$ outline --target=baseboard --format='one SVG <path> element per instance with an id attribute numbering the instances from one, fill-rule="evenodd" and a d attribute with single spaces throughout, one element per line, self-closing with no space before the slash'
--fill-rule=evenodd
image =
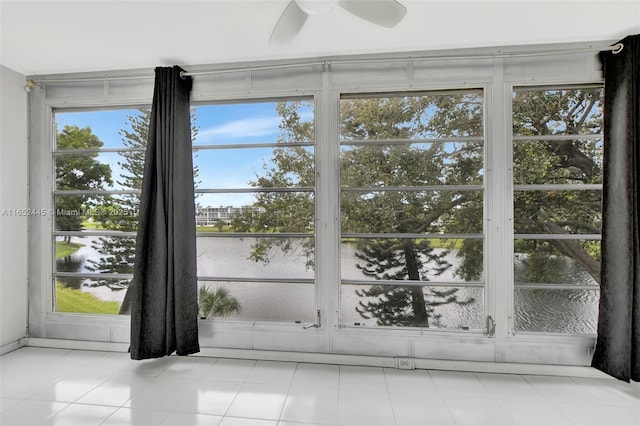
<path id="1" fill-rule="evenodd" d="M 128 352 L 129 344 L 125 343 L 104 342 L 96 341 L 69 340 L 59 339 L 33 338 L 29 338 L 27 346 L 32 347 L 54 348 L 63 349 L 83 350 L 94 351 L 117 352 Z"/>
<path id="2" fill-rule="evenodd" d="M 4 355 L 5 354 L 21 348 L 28 345 L 28 338 L 23 338 L 12 342 L 8 343 L 0 347 L 0 355 Z"/>
<path id="3" fill-rule="evenodd" d="M 572 366 L 514 363 L 504 363 L 473 361 L 465 361 L 426 359 L 412 359 L 415 369 L 477 372 L 484 373 L 560 376 L 587 378 L 612 379 L 611 377 L 593 368 L 581 366 Z M 260 360 L 345 365 L 368 366 L 395 368 L 398 364 L 396 357 L 350 355 L 346 354 L 311 353 L 297 352 L 218 348 L 203 347 L 200 352 L 192 356 L 201 357 L 226 358 Z M 128 343 L 119 343 L 55 339 L 29 338 L 27 346 L 65 349 L 102 351 L 127 353 L 129 347 Z"/>
<path id="4" fill-rule="evenodd" d="M 272 351 L 264 350 L 236 349 L 216 348 L 201 348 L 201 352 L 195 355 L 199 356 L 221 358 L 232 358 L 258 360 L 294 362 L 323 364 L 346 365 L 370 366 L 381 367 L 395 367 L 395 358 L 393 357 L 340 354 L 303 352 Z"/>
<path id="5" fill-rule="evenodd" d="M 584 378 L 613 379 L 613 378 L 600 371 L 590 367 L 584 366 L 558 365 L 515 363 L 482 362 L 468 361 L 440 360 L 420 359 L 415 359 L 415 367 L 421 369 L 435 370 L 466 371 L 484 373 L 554 376 L 564 376 Z"/>

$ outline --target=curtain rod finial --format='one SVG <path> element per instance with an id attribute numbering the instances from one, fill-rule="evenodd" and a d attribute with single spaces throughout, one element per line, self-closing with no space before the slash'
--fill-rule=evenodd
<path id="1" fill-rule="evenodd" d="M 622 43 L 618 43 L 613 46 L 612 47 L 612 53 L 614 54 L 618 54 L 623 50 L 624 46 L 624 44 Z"/>
<path id="2" fill-rule="evenodd" d="M 33 81 L 34 80 L 29 79 L 23 87 L 23 89 L 26 93 L 30 93 L 33 89 L 33 87 L 40 87 L 38 84 Z"/>

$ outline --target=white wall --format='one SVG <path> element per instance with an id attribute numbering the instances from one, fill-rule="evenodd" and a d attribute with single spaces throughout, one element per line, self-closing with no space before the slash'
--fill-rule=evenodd
<path id="1" fill-rule="evenodd" d="M 28 253 L 28 238 L 27 217 L 17 215 L 19 210 L 28 208 L 28 147 L 27 124 L 27 96 L 23 89 L 25 82 L 25 76 L 6 67 L 0 65 L 0 219 L 0 347 L 3 352 L 12 349 L 17 341 L 27 335 L 27 304 L 28 286 L 27 275 Z"/>

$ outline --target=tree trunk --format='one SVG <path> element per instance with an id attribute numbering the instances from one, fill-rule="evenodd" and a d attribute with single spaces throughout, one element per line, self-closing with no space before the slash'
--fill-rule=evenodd
<path id="1" fill-rule="evenodd" d="M 130 294 L 129 290 L 131 285 L 132 285 L 132 280 L 129 280 L 129 285 L 125 291 L 125 297 L 124 297 L 119 311 L 119 315 L 130 315 L 130 310 L 131 312 L 130 305 Z"/>
<path id="2" fill-rule="evenodd" d="M 556 240 L 549 240 L 551 244 L 562 253 L 573 259 L 586 270 L 599 285 L 600 283 L 600 262 L 592 257 L 578 242 L 577 240 L 568 240 L 558 239 Z M 547 217 L 545 217 L 545 226 L 548 233 L 559 234 L 565 233 L 562 228 Z"/>
<path id="3" fill-rule="evenodd" d="M 425 303 L 423 289 L 420 287 L 413 286 L 408 288 L 411 296 L 411 305 L 414 316 L 412 325 L 429 328 L 429 318 Z M 420 274 L 417 257 L 418 255 L 412 241 L 406 239 L 404 246 L 404 254 L 406 263 L 408 278 L 409 280 L 420 281 Z"/>

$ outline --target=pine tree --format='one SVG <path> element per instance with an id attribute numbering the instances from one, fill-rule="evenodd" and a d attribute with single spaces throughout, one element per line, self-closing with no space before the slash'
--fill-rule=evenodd
<path id="1" fill-rule="evenodd" d="M 127 126 L 119 131 L 123 146 L 127 150 L 119 153 L 123 160 L 117 163 L 122 170 L 121 179 L 116 182 L 123 190 L 132 191 L 140 190 L 142 186 L 145 156 L 151 111 L 147 109 L 140 109 L 134 114 L 127 116 Z M 103 255 L 97 260 L 87 260 L 92 265 L 87 268 L 95 272 L 109 274 L 132 274 L 135 254 L 136 238 L 131 235 L 99 237 L 92 247 Z M 112 195 L 112 204 L 105 208 L 117 214 L 107 214 L 103 223 L 104 228 L 113 231 L 132 233 L 137 232 L 139 201 L 139 195 L 134 193 Z M 127 290 L 131 280 L 125 279 L 117 281 L 104 279 L 97 279 L 92 282 L 93 287 L 107 286 L 116 291 Z M 124 311 L 129 308 L 123 303 Z"/>
<path id="2" fill-rule="evenodd" d="M 151 115 L 151 109 L 139 109 L 136 113 L 128 116 L 126 126 L 119 131 L 123 146 L 126 150 L 119 153 L 122 158 L 117 164 L 123 171 L 117 183 L 125 191 L 132 192 L 112 196 L 112 202 L 106 209 L 110 209 L 117 214 L 108 215 L 103 224 L 105 229 L 127 233 L 133 233 L 137 232 L 140 197 L 136 192 L 141 190 L 145 163 L 145 158 Z M 102 256 L 96 261 L 89 259 L 91 266 L 87 268 L 97 273 L 114 274 L 133 274 L 136 240 L 134 235 L 99 237 L 97 241 L 93 246 Z M 128 289 L 130 282 L 129 278 L 117 281 L 102 279 L 93 281 L 92 286 L 107 286 L 116 291 Z M 129 308 L 128 297 L 125 296 L 120 313 L 128 313 Z M 197 126 L 192 124 L 192 142 L 196 138 L 198 131 Z M 198 170 L 196 166 L 194 170 L 194 185 L 197 185 Z M 195 121 L 196 117 L 193 113 L 190 118 Z"/>

